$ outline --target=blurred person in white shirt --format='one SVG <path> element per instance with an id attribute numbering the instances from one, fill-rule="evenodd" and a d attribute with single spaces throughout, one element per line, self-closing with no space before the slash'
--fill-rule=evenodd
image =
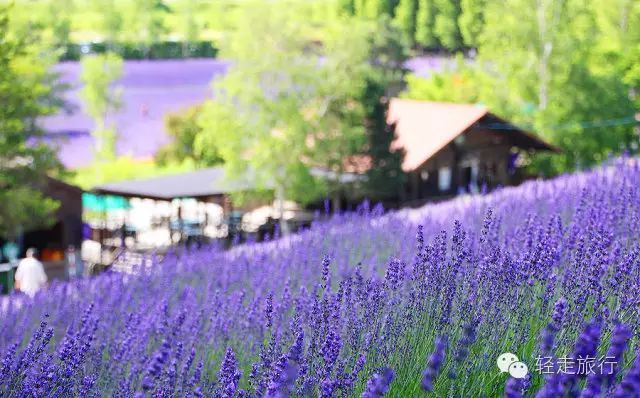
<path id="1" fill-rule="evenodd" d="M 19 262 L 15 277 L 15 288 L 29 296 L 32 297 L 47 284 L 47 277 L 44 271 L 43 264 L 36 258 L 37 252 L 35 248 L 29 248 L 26 252 L 26 257 Z"/>

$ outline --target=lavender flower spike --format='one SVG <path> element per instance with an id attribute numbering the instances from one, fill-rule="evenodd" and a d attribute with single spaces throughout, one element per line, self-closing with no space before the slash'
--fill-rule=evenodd
<path id="1" fill-rule="evenodd" d="M 423 373 L 423 376 L 421 386 L 424 391 L 429 392 L 433 391 L 433 383 L 438 375 L 445 358 L 445 353 L 447 346 L 447 339 L 443 336 L 439 336 L 436 341 L 434 351 L 431 355 L 428 361 L 427 367 Z"/>
<path id="2" fill-rule="evenodd" d="M 612 364 L 611 368 L 606 368 L 604 362 L 598 371 L 589 375 L 585 386 L 580 396 L 582 398 L 597 398 L 601 396 L 602 389 L 607 387 L 613 384 L 617 370 L 617 365 L 621 359 L 628 342 L 632 335 L 631 330 L 626 326 L 622 324 L 618 324 L 615 328 L 611 340 L 611 344 L 606 355 L 606 360 Z"/>
<path id="3" fill-rule="evenodd" d="M 378 373 L 373 375 L 373 376 L 367 383 L 366 389 L 361 396 L 361 398 L 379 398 L 385 395 L 388 391 L 391 383 L 394 377 L 394 373 L 392 369 L 388 368 L 384 368 Z"/>
<path id="4" fill-rule="evenodd" d="M 523 398 L 523 383 L 522 379 L 519 379 L 511 377 L 506 381 L 505 389 L 504 398 Z"/>
<path id="5" fill-rule="evenodd" d="M 227 348 L 224 359 L 221 366 L 218 383 L 220 391 L 219 392 L 221 397 L 233 397 L 237 390 L 237 386 L 241 376 L 241 372 L 238 370 L 235 355 L 231 348 Z"/>
<path id="6" fill-rule="evenodd" d="M 618 385 L 611 396 L 611 398 L 619 398 L 636 397 L 640 396 L 640 353 L 636 353 L 636 358 L 633 365 L 622 380 Z"/>

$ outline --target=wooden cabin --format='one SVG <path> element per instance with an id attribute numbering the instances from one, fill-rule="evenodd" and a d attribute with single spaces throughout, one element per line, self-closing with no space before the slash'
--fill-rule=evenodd
<path id="1" fill-rule="evenodd" d="M 391 149 L 405 151 L 402 167 L 408 178 L 404 190 L 399 194 L 402 202 L 419 204 L 429 199 L 451 196 L 461 192 L 474 192 L 520 183 L 523 177 L 518 161 L 524 154 L 536 151 L 560 151 L 535 135 L 517 127 L 493 114 L 485 106 L 396 99 L 389 101 L 388 123 L 394 125 L 396 137 Z"/>

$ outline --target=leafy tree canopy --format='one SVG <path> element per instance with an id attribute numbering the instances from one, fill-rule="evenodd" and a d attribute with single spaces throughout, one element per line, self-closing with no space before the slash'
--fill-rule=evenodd
<path id="1" fill-rule="evenodd" d="M 121 88 L 113 87 L 114 83 L 122 74 L 123 61 L 119 56 L 113 53 L 107 53 L 84 56 L 81 62 L 82 68 L 81 79 L 84 84 L 82 92 L 87 113 L 95 119 L 95 127 L 92 132 L 95 142 L 95 153 L 99 161 L 113 159 L 116 154 L 116 147 L 117 135 L 114 127 L 108 124 L 108 115 L 121 107 Z"/>
<path id="2" fill-rule="evenodd" d="M 178 112 L 167 114 L 165 121 L 165 126 L 168 133 L 172 140 L 172 142 L 163 147 L 156 155 L 156 160 L 160 165 L 181 164 L 187 162 L 197 166 L 209 166 L 222 163 L 222 159 L 218 153 L 215 147 L 207 148 L 205 152 L 196 150 L 195 143 L 202 131 L 202 125 L 200 121 L 203 107 L 201 104 L 188 109 Z"/>
<path id="3" fill-rule="evenodd" d="M 370 20 L 338 18 L 325 23 L 322 35 L 324 39 L 320 47 L 311 40 L 318 27 L 311 31 L 305 21 L 295 17 L 297 10 L 293 3 L 277 2 L 266 6 L 256 2 L 245 9 L 241 25 L 220 44 L 223 57 L 233 60 L 233 67 L 225 77 L 215 82 L 214 99 L 205 105 L 202 120 L 203 132 L 196 138 L 196 150 L 203 158 L 220 156 L 231 175 L 250 171 L 262 188 L 270 184 L 283 191 L 287 198 L 308 202 L 328 193 L 338 185 L 333 179 L 317 179 L 312 172 L 312 167 L 320 167 L 337 175 L 344 170 L 344 160 L 361 150 L 367 143 L 366 129 L 363 122 L 367 111 L 362 100 L 369 80 L 386 60 L 382 55 L 372 63 L 371 55 L 378 23 Z"/>
<path id="4" fill-rule="evenodd" d="M 54 77 L 49 71 L 51 53 L 39 45 L 39 39 L 34 32 L 29 36 L 17 36 L 9 30 L 9 7 L 0 4 L 0 96 L 1 100 L 0 115 L 0 237 L 15 239 L 20 233 L 52 224 L 52 213 L 58 208 L 58 203 L 42 195 L 41 189 L 47 182 L 47 173 L 61 170 L 60 165 L 51 149 L 42 142 L 41 137 L 42 133 L 35 122 L 35 117 L 52 114 L 59 104 L 57 97 L 59 87 L 53 83 Z"/>

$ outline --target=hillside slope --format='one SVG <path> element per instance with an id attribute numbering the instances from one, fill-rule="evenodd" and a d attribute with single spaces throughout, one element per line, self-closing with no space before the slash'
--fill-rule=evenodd
<path id="1" fill-rule="evenodd" d="M 560 389 L 579 391 L 587 379 L 592 392 L 604 385 L 620 397 L 636 396 L 640 361 L 633 362 L 639 322 L 640 274 L 640 166 L 635 161 L 621 160 L 597 170 L 505 189 L 486 196 L 468 196 L 418 209 L 385 214 L 364 204 L 358 211 L 315 225 L 308 231 L 272 242 L 241 246 L 224 253 L 212 248 L 169 257 L 140 275 L 107 274 L 88 280 L 51 286 L 32 301 L 12 296 L 0 315 L 0 395 L 11 396 L 217 396 L 221 397 L 348 396 L 376 396 L 390 380 L 380 369 L 389 366 L 395 374 L 388 397 L 421 397 L 421 383 L 434 389 L 431 396 L 502 397 L 507 382 L 509 394 L 557 394 Z M 543 375 L 536 371 L 536 356 L 602 356 L 608 353 L 616 357 L 615 375 Z M 494 363 L 502 352 L 512 352 L 530 367 L 530 377 L 523 382 L 500 373 Z M 433 362 L 422 379 L 438 336 L 445 359 L 440 370 Z M 364 386 L 376 371 L 381 376 Z"/>

